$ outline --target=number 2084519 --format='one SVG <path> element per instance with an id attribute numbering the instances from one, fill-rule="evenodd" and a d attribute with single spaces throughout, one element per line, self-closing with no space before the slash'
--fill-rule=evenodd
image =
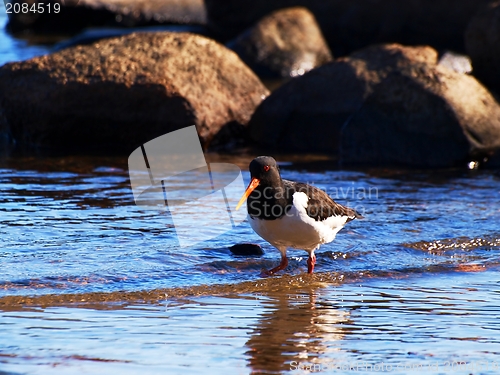
<path id="1" fill-rule="evenodd" d="M 36 2 L 32 4 L 24 3 L 17 3 L 19 2 L 11 3 L 9 2 L 5 4 L 7 14 L 26 14 L 30 13 L 30 14 L 53 13 L 59 13 L 61 10 L 61 5 L 58 3 L 51 3 L 49 2 L 45 3 L 41 2 Z"/>

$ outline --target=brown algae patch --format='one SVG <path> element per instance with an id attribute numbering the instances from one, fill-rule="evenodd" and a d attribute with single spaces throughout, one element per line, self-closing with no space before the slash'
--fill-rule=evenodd
<path id="1" fill-rule="evenodd" d="M 32 296 L 23 296 L 17 295 L 0 297 L 0 311 L 35 310 L 41 308 L 60 306 L 90 308 L 98 310 L 110 310 L 119 309 L 136 303 L 162 303 L 169 300 L 182 298 L 212 296 L 229 296 L 260 293 L 295 293 L 351 283 L 360 283 L 375 279 L 403 279 L 423 275 L 449 273 L 480 272 L 500 267 L 500 262 L 487 262 L 480 264 L 476 262 L 465 262 L 459 263 L 446 261 L 441 263 L 429 265 L 422 268 L 407 268 L 396 270 L 366 270 L 351 272 L 321 272 L 310 274 L 291 275 L 287 274 L 280 276 L 265 278 L 233 284 L 198 285 L 189 287 L 159 288 L 151 290 L 131 291 L 73 293 L 51 294 Z"/>
<path id="2" fill-rule="evenodd" d="M 98 309 L 110 308 L 109 303 L 115 303 L 119 306 L 134 303 L 156 303 L 173 298 L 229 295 L 251 293 L 258 293 L 278 291 L 285 292 L 296 291 L 300 289 L 324 287 L 328 285 L 339 285 L 345 282 L 346 277 L 337 273 L 318 273 L 310 275 L 306 274 L 293 276 L 285 275 L 278 277 L 268 278 L 234 284 L 200 285 L 189 287 L 161 288 L 148 291 L 130 291 L 82 293 L 60 294 L 53 294 L 34 296 L 6 296 L 0 298 L 0 310 L 6 311 L 40 307 L 41 308 L 52 306 L 85 305 L 81 307 L 90 307 Z M 105 303 L 107 307 L 95 306 Z"/>
<path id="3" fill-rule="evenodd" d="M 350 283 L 360 282 L 364 280 L 385 278 L 396 279 L 406 278 L 418 272 L 378 271 L 358 271 L 345 273 L 331 272 L 320 272 L 312 274 L 289 275 L 289 274 L 233 284 L 200 285 L 188 287 L 160 288 L 151 290 L 133 291 L 50 294 L 33 296 L 8 296 L 0 297 L 0 311 L 16 311 L 59 306 L 91 308 L 98 310 L 118 309 L 135 303 L 160 303 L 172 299 L 209 296 L 227 296 L 257 293 L 294 293 Z"/>

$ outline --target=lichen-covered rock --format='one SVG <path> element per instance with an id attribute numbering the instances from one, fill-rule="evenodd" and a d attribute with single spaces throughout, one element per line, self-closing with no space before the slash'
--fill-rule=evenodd
<path id="1" fill-rule="evenodd" d="M 437 52 L 429 47 L 409 47 L 393 44 L 369 47 L 316 69 L 283 85 L 258 107 L 248 127 L 249 134 L 261 147 L 293 152 L 320 152 L 337 155 L 345 163 L 375 164 L 379 165 L 396 164 L 439 167 L 464 163 L 471 154 L 490 154 L 500 147 L 500 106 L 486 89 L 471 76 L 458 73 L 437 64 Z"/>
<path id="2" fill-rule="evenodd" d="M 496 1 L 483 8 L 471 21 L 465 34 L 465 43 L 467 51 L 471 59 L 475 76 L 491 89 L 500 95 L 500 1 Z"/>
<path id="3" fill-rule="evenodd" d="M 296 7 L 276 11 L 261 19 L 256 25 L 228 44 L 240 57 L 247 64 L 260 76 L 283 77 L 293 77 L 301 75 L 314 68 L 332 60 L 332 56 L 313 15 L 306 8 Z"/>
<path id="4" fill-rule="evenodd" d="M 210 39 L 187 33 L 138 33 L 119 38 L 104 40 L 88 46 L 79 46 L 22 62 L 9 63 L 0 68 L 0 111 L 12 137 L 21 145 L 71 150 L 111 150 L 130 151 L 144 142 L 171 131 L 195 124 L 204 147 L 208 146 L 216 134 L 227 125 L 246 125 L 255 109 L 268 92 L 252 71 L 231 51 Z"/>
<path id="5" fill-rule="evenodd" d="M 12 3 L 29 3 L 29 12 L 15 12 L 9 13 L 9 19 L 8 28 L 13 31 L 20 31 L 28 29 L 38 32 L 74 32 L 90 26 L 117 26 L 134 27 L 150 25 L 171 24 L 206 24 L 206 13 L 203 0 L 65 0 L 61 1 L 53 0 L 12 0 Z M 39 7 L 45 11 L 34 11 Z"/>

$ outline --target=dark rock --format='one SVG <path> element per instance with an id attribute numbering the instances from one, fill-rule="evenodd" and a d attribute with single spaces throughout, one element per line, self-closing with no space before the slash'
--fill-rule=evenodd
<path id="1" fill-rule="evenodd" d="M 465 43 L 467 52 L 471 58 L 475 76 L 491 89 L 500 95 L 500 1 L 496 1 L 483 8 L 471 21 L 468 26 L 465 35 Z"/>
<path id="2" fill-rule="evenodd" d="M 340 130 L 343 124 L 362 103 L 366 89 L 366 83 L 358 75 L 362 74 L 362 67 L 357 64 L 350 64 L 345 61 L 341 60 L 335 63 L 325 65 L 290 81 L 277 89 L 257 108 L 247 128 L 250 138 L 256 142 L 262 148 L 271 152 L 312 152 L 337 154 L 338 150 Z"/>
<path id="3" fill-rule="evenodd" d="M 9 63 L 0 68 L 0 111 L 4 118 L 4 125 L 19 145 L 75 151 L 98 150 L 128 152 L 149 140 L 171 131 L 195 124 L 204 147 L 208 146 L 213 137 L 227 124 L 246 125 L 255 109 L 268 92 L 251 70 L 231 51 L 211 40 L 197 35 L 184 33 L 138 33 L 115 39 L 109 39 L 87 46 L 74 47 L 49 55 L 22 62 Z"/>
<path id="4" fill-rule="evenodd" d="M 246 256 L 262 256 L 264 253 L 260 245 L 247 243 L 242 243 L 244 244 L 238 244 L 234 245 L 229 248 L 231 252 L 235 255 Z"/>
<path id="5" fill-rule="evenodd" d="M 342 58 L 311 71 L 303 76 L 293 79 L 276 90 L 257 108 L 248 127 L 249 136 L 261 146 L 274 151 L 301 152 L 317 152 L 337 155 L 338 151 L 341 127 L 361 106 L 364 100 L 372 91 L 372 87 L 380 82 L 381 78 L 388 70 L 402 68 L 407 65 L 421 63 L 437 63 L 437 52 L 430 47 L 405 47 L 397 45 L 384 46 L 368 48 L 355 53 L 350 58 Z"/>
<path id="6" fill-rule="evenodd" d="M 302 74 L 333 59 L 314 17 L 306 8 L 296 7 L 276 11 L 260 20 L 256 25 L 227 45 L 239 55 L 242 60 L 261 76 L 288 77 L 294 77 Z"/>
<path id="7" fill-rule="evenodd" d="M 206 13 L 203 0 L 111 0 L 107 1 L 93 0 L 66 0 L 62 1 L 50 0 L 13 0 L 12 3 L 28 3 L 30 7 L 34 5 L 43 4 L 44 12 L 13 13 L 9 14 L 8 29 L 14 32 L 29 29 L 38 32 L 75 32 L 91 26 L 109 26 L 132 27 L 166 24 L 206 24 Z M 60 7 L 60 11 L 56 13 L 54 7 L 57 3 Z"/>
<path id="8" fill-rule="evenodd" d="M 283 151 L 321 152 L 340 156 L 341 162 L 351 164 L 404 165 L 442 167 L 466 163 L 469 153 L 488 154 L 500 147 L 500 107 L 488 91 L 471 76 L 458 73 L 437 64 L 437 52 L 429 47 L 406 47 L 398 45 L 382 45 L 367 48 L 323 66 L 292 80 L 277 90 L 258 107 L 248 127 L 250 136 L 263 147 Z"/>
<path id="9" fill-rule="evenodd" d="M 206 0 L 209 27 L 221 37 L 231 39 L 253 25 L 262 17 L 275 10 L 295 6 L 305 6 L 314 14 L 329 45 L 331 50 L 335 56 L 347 55 L 353 51 L 375 43 L 390 43 L 394 42 L 411 45 L 430 45 L 439 50 L 453 50 L 461 53 L 465 52 L 463 41 L 463 34 L 471 17 L 490 0 L 414 0 L 410 1 L 390 0 L 272 0 L 239 1 L 235 0 Z"/>
<path id="10" fill-rule="evenodd" d="M 409 66 L 404 70 L 391 72 L 373 89 L 373 93 L 365 100 L 362 106 L 346 124 L 342 130 L 340 155 L 342 162 L 352 164 L 397 164 L 428 167 L 447 167 L 465 164 L 471 151 L 478 153 L 486 153 L 500 147 L 500 107 L 488 91 L 472 77 L 457 73 L 441 66 L 422 66 Z"/>

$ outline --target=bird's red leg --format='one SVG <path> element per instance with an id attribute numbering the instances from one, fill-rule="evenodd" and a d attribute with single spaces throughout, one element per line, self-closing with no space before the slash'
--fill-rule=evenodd
<path id="1" fill-rule="evenodd" d="M 316 263 L 316 257 L 314 253 L 312 253 L 308 259 L 307 261 L 308 267 L 308 273 L 311 274 L 313 273 L 314 267 Z"/>
<path id="2" fill-rule="evenodd" d="M 264 272 L 263 275 L 268 276 L 270 276 L 279 271 L 282 270 L 288 266 L 288 260 L 286 256 L 287 255 L 283 256 L 282 256 L 280 264 L 276 267 Z"/>

